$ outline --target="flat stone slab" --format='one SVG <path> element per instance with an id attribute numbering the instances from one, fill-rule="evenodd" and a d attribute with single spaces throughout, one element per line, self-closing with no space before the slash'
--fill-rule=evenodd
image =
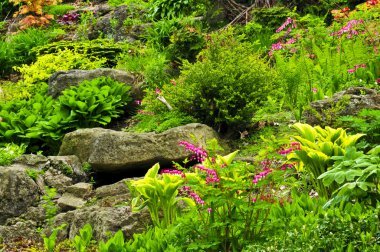
<path id="1" fill-rule="evenodd" d="M 199 140 L 201 146 L 206 147 L 206 141 L 218 137 L 217 133 L 207 125 L 196 123 L 186 125 L 170 129 L 160 134 L 152 133 L 135 133 L 123 132 L 100 128 L 84 129 L 80 129 L 65 135 L 60 150 L 59 155 L 77 155 L 81 162 L 88 162 L 94 172 L 118 173 L 139 170 L 143 169 L 147 170 L 158 161 L 162 167 L 172 165 L 172 161 L 180 162 L 194 155 L 178 145 L 181 140 L 193 142 L 191 135 L 194 136 Z"/>

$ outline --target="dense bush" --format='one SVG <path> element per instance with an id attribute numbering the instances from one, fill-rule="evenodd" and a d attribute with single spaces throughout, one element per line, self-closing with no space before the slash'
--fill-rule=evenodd
<path id="1" fill-rule="evenodd" d="M 214 34 L 210 37 L 205 50 L 201 52 L 195 64 L 185 63 L 179 79 L 176 85 L 170 85 L 170 95 L 165 96 L 172 105 L 184 112 L 194 116 L 203 122 L 223 131 L 227 128 L 232 127 L 239 129 L 246 127 L 250 122 L 256 111 L 263 105 L 266 100 L 268 95 L 274 94 L 279 87 L 280 80 L 274 71 L 266 64 L 265 60 L 261 58 L 253 52 L 249 44 L 240 42 L 238 38 L 234 38 L 232 31 L 230 30 L 223 33 Z"/>

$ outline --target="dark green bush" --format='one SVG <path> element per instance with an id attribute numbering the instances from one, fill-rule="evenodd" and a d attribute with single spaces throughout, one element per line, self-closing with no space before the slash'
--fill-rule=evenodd
<path id="1" fill-rule="evenodd" d="M 254 52 L 250 44 L 242 42 L 234 36 L 231 29 L 222 33 L 214 34 L 209 38 L 206 49 L 200 53 L 197 62 L 193 64 L 187 63 L 184 66 L 176 86 L 171 86 L 170 96 L 166 97 L 172 105 L 180 110 L 197 118 L 201 121 L 223 131 L 225 129 L 233 126 L 239 129 L 246 127 L 250 122 L 256 111 L 259 110 L 266 100 L 268 95 L 272 94 L 278 87 L 279 83 L 279 79 L 275 72 L 269 67 L 267 63 Z"/>

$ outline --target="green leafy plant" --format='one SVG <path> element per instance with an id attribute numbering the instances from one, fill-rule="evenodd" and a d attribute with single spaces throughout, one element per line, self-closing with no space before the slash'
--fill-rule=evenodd
<path id="1" fill-rule="evenodd" d="M 181 176 L 172 176 L 168 174 L 162 174 L 162 178 L 158 177 L 158 172 L 160 168 L 159 164 L 157 163 L 147 172 L 143 179 L 131 181 L 129 185 L 136 197 L 132 201 L 132 206 L 135 211 L 139 211 L 146 206 L 147 206 L 151 216 L 154 225 L 160 227 L 166 227 L 173 223 L 176 219 L 178 208 L 178 204 L 180 201 L 184 201 L 190 205 L 194 204 L 189 198 L 181 197 L 177 197 L 178 193 L 178 189 L 184 181 Z M 160 218 L 160 210 L 163 216 L 164 217 Z"/>
<path id="2" fill-rule="evenodd" d="M 112 237 L 106 242 L 101 241 L 99 244 L 98 251 L 101 252 L 106 252 L 113 251 L 124 252 L 126 251 L 125 246 L 125 242 L 123 233 L 120 229 L 119 231 L 115 233 L 113 237 Z"/>
<path id="3" fill-rule="evenodd" d="M 93 232 L 92 228 L 90 224 L 85 224 L 79 231 L 79 235 L 76 235 L 74 238 L 74 244 L 77 252 L 85 252 L 91 243 Z"/>
<path id="4" fill-rule="evenodd" d="M 10 143 L 6 144 L 4 145 L 6 146 L 0 147 L 0 166 L 3 166 L 11 164 L 13 161 L 15 159 L 20 156 L 25 152 L 26 148 L 26 147 L 24 144 L 18 145 Z"/>
<path id="5" fill-rule="evenodd" d="M 322 180 L 325 186 L 328 186 L 335 182 L 340 186 L 333 194 L 333 198 L 326 203 L 326 207 L 337 204 L 341 202 L 366 202 L 372 206 L 376 206 L 376 204 L 380 198 L 379 191 L 378 193 L 380 174 L 380 160 L 379 156 L 380 150 L 380 146 L 377 146 L 366 154 L 356 151 L 355 147 L 348 147 L 344 156 L 335 156 L 331 158 L 336 161 L 335 162 L 331 169 L 320 175 L 318 178 Z"/>
<path id="6" fill-rule="evenodd" d="M 338 118 L 337 123 L 341 127 L 348 128 L 354 132 L 366 132 L 366 136 L 363 138 L 368 142 L 375 145 L 380 142 L 380 110 L 363 109 L 355 116 L 345 116 Z"/>
<path id="7" fill-rule="evenodd" d="M 54 218 L 58 210 L 58 208 L 54 202 L 53 201 L 54 198 L 57 194 L 57 190 L 54 188 L 50 188 L 46 186 L 45 189 L 46 193 L 42 196 L 43 203 L 42 205 L 45 211 L 46 219 L 47 220 L 49 225 L 51 225 Z"/>
<path id="8" fill-rule="evenodd" d="M 65 14 L 72 10 L 76 9 L 75 8 L 74 6 L 66 4 L 61 4 L 57 5 L 52 5 L 44 6 L 44 12 L 45 12 L 52 15 L 56 16 L 60 16 Z"/>
<path id="9" fill-rule="evenodd" d="M 335 185 L 331 185 L 328 187 L 322 183 L 323 182 L 317 179 L 322 174 L 327 171 L 327 169 L 333 165 L 333 161 L 332 156 L 344 156 L 347 148 L 355 145 L 359 138 L 365 135 L 363 134 L 347 135 L 346 131 L 342 128 L 334 129 L 327 126 L 324 130 L 320 126 L 313 127 L 307 124 L 296 123 L 291 127 L 295 128 L 298 134 L 293 138 L 301 144 L 300 149 L 288 155 L 288 159 L 292 162 L 293 161 L 301 162 L 301 167 L 312 176 L 310 180 L 320 196 L 328 198 L 335 189 Z"/>
<path id="10" fill-rule="evenodd" d="M 151 1 L 152 5 L 150 9 L 150 15 L 155 19 L 159 19 L 180 17 L 188 15 L 195 11 L 205 8 L 206 1 L 183 0 L 176 1 L 172 0 L 155 0 Z"/>
<path id="11" fill-rule="evenodd" d="M 167 90 L 162 90 L 168 92 L 171 96 L 165 96 L 169 103 L 183 112 L 192 115 L 201 121 L 218 129 L 223 132 L 232 127 L 238 130 L 247 126 L 250 122 L 254 114 L 260 107 L 266 99 L 266 97 L 272 93 L 278 88 L 279 82 L 275 72 L 267 65 L 265 61 L 253 52 L 249 44 L 239 41 L 239 39 L 234 37 L 232 30 L 228 30 L 221 33 L 216 33 L 211 36 L 207 44 L 207 49 L 203 50 L 199 55 L 199 60 L 193 64 L 185 63 L 182 71 L 176 85 L 169 85 Z"/>
<path id="12" fill-rule="evenodd" d="M 46 236 L 43 232 L 42 235 L 45 251 L 46 250 L 50 252 L 54 252 L 55 250 L 57 239 L 58 232 L 65 228 L 66 226 L 66 224 L 62 224 L 61 226 L 53 228 L 51 232 L 50 236 Z"/>

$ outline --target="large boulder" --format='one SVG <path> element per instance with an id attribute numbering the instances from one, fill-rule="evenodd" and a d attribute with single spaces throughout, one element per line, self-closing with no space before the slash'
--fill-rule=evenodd
<path id="1" fill-rule="evenodd" d="M 160 134 L 152 133 L 133 133 L 116 131 L 100 128 L 82 129 L 66 134 L 60 149 L 59 155 L 77 155 L 82 162 L 88 162 L 95 172 L 117 173 L 134 172 L 141 169 L 146 171 L 153 165 L 158 162 L 162 165 L 171 165 L 173 160 L 179 162 L 193 155 L 178 144 L 182 140 L 193 142 L 192 135 L 199 139 L 201 145 L 204 147 L 207 140 L 215 138 L 218 138 L 217 133 L 211 128 L 205 125 L 197 123 L 190 124 L 170 129 Z"/>
<path id="2" fill-rule="evenodd" d="M 115 80 L 119 82 L 124 83 L 131 86 L 131 96 L 135 99 L 141 99 L 143 94 L 140 85 L 136 83 L 135 78 L 130 74 L 124 71 L 107 68 L 98 68 L 100 69 L 88 70 L 77 70 L 59 71 L 51 75 L 48 81 L 48 94 L 54 97 L 56 97 L 64 90 L 71 86 L 78 85 L 85 80 L 91 80 L 100 77 L 105 76 L 110 77 Z"/>
<path id="3" fill-rule="evenodd" d="M 39 200 L 40 192 L 38 185 L 27 175 L 26 171 L 27 167 L 20 165 L 14 165 L 6 167 L 0 167 L 0 225 L 5 223 L 8 218 L 18 216 L 25 212 L 28 208 L 34 204 Z"/>
<path id="4" fill-rule="evenodd" d="M 313 125 L 320 125 L 324 126 L 328 125 L 332 125 L 339 116 L 356 115 L 360 110 L 365 109 L 380 109 L 380 95 L 375 89 L 371 89 L 362 87 L 351 87 L 346 90 L 336 93 L 332 97 L 317 101 L 311 102 L 310 107 L 304 111 L 303 115 L 307 123 Z"/>

